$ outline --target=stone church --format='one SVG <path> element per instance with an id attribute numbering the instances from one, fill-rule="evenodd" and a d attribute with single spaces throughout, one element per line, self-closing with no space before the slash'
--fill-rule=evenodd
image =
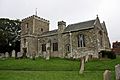
<path id="1" fill-rule="evenodd" d="M 108 34 L 104 20 L 103 23 L 100 23 L 99 17 L 97 15 L 96 19 L 86 21 L 82 22 L 75 23 L 67 25 L 66 26 L 66 22 L 62 21 L 59 21 L 58 24 L 58 29 L 53 30 L 49 31 L 49 21 L 34 15 L 31 16 L 26 18 L 22 20 L 21 27 L 21 53 L 26 53 L 25 55 L 28 57 L 35 55 L 36 57 L 41 56 L 43 57 L 49 53 L 49 56 L 52 57 L 63 57 L 61 58 L 68 57 L 77 57 L 81 55 L 91 54 L 94 57 L 98 58 L 98 53 L 102 50 L 110 50 L 110 46 L 111 47 L 109 39 Z"/>

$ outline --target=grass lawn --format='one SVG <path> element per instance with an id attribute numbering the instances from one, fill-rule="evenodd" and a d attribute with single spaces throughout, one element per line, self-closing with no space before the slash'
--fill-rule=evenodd
<path id="1" fill-rule="evenodd" d="M 101 72 L 85 72 L 84 74 L 80 75 L 79 76 L 78 71 L 1 71 L 0 74 L 0 80 L 102 80 L 102 74 L 103 72 L 99 71 Z"/>
<path id="2" fill-rule="evenodd" d="M 12 59 L 14 58 L 4 60 L 0 60 L 0 80 L 103 80 L 103 74 L 104 70 L 108 69 L 112 71 L 112 80 L 115 80 L 114 66 L 117 64 L 120 64 L 120 57 L 117 57 L 117 59 L 109 60 L 111 59 L 105 60 L 92 60 L 85 64 L 85 70 L 84 74 L 78 74 L 79 72 L 79 66 L 80 62 L 77 60 L 72 61 L 72 60 L 61 59 L 57 58 L 53 58 L 48 61 L 45 60 L 41 58 L 37 58 L 36 60 L 24 59 L 16 59 L 18 60 Z"/>

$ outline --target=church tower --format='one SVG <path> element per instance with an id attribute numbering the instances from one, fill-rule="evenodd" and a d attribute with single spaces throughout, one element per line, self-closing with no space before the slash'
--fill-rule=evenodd
<path id="1" fill-rule="evenodd" d="M 21 53 L 25 54 L 24 55 L 24 56 L 31 57 L 34 56 L 32 55 L 39 56 L 37 50 L 38 52 L 37 48 L 38 50 L 38 39 L 39 41 L 38 36 L 40 35 L 44 32 L 49 31 L 49 21 L 39 17 L 35 15 L 28 17 L 22 20 L 21 27 Z"/>

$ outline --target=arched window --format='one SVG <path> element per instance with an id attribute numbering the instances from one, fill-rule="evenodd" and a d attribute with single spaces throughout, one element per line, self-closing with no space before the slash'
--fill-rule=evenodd
<path id="1" fill-rule="evenodd" d="M 25 27 L 28 28 L 28 23 L 27 24 L 26 22 Z"/>
<path id="2" fill-rule="evenodd" d="M 103 46 L 102 41 L 102 31 L 99 31 L 100 39 L 100 46 L 102 47 Z"/>
<path id="3" fill-rule="evenodd" d="M 67 52 L 70 52 L 70 44 L 66 44 L 65 47 Z"/>
<path id="4" fill-rule="evenodd" d="M 79 34 L 81 35 L 78 35 L 78 47 L 85 47 L 85 38 L 83 34 Z"/>
<path id="5" fill-rule="evenodd" d="M 24 46 L 26 46 L 26 38 L 24 38 Z"/>
<path id="6" fill-rule="evenodd" d="M 43 32 L 43 28 L 41 28 L 41 32 Z"/>

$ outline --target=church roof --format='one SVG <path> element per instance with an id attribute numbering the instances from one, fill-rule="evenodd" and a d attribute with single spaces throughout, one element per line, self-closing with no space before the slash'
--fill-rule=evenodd
<path id="1" fill-rule="evenodd" d="M 87 29 L 93 28 L 93 26 L 96 20 L 91 20 L 83 22 L 82 22 L 68 25 L 65 29 L 65 32 L 75 31 Z"/>
<path id="2" fill-rule="evenodd" d="M 57 30 L 59 29 L 54 29 L 56 30 L 53 30 L 45 32 L 42 33 L 42 36 L 54 35 L 57 34 Z"/>
<path id="3" fill-rule="evenodd" d="M 92 20 L 91 20 L 83 22 L 72 24 L 68 25 L 65 29 L 63 33 L 70 32 L 71 31 L 75 31 L 88 29 L 93 28 L 94 22 L 95 24 L 96 19 Z M 42 36 L 48 36 L 58 34 L 58 32 L 57 34 L 58 29 L 54 29 L 56 30 L 48 31 L 43 33 Z"/>

